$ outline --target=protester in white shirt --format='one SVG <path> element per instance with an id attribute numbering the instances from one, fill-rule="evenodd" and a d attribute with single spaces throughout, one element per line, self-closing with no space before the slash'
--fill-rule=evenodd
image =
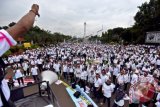
<path id="1" fill-rule="evenodd" d="M 70 64 L 68 69 L 70 78 L 71 84 L 74 80 L 74 69 L 73 65 Z"/>
<path id="2" fill-rule="evenodd" d="M 28 76 L 27 75 L 29 76 L 29 68 L 28 61 L 27 63 L 26 61 L 22 63 L 23 71 L 24 69 L 24 76 Z"/>
<path id="3" fill-rule="evenodd" d="M 38 82 L 39 81 L 38 74 L 38 68 L 35 64 L 31 69 L 31 75 L 33 76 L 34 82 Z"/>
<path id="4" fill-rule="evenodd" d="M 99 74 L 97 73 L 96 72 L 96 77 L 94 81 L 94 94 L 98 102 L 100 101 L 100 98 L 102 94 L 102 81 Z"/>
<path id="5" fill-rule="evenodd" d="M 159 92 L 156 99 L 158 101 L 155 103 L 156 107 L 160 107 L 160 94 Z"/>
<path id="6" fill-rule="evenodd" d="M 85 90 L 83 91 L 86 91 L 86 85 L 87 75 L 87 71 L 84 69 L 83 68 L 81 74 L 80 79 L 80 83 L 81 87 Z"/>
<path id="7" fill-rule="evenodd" d="M 58 76 L 59 78 L 60 76 L 60 64 L 56 61 L 53 66 L 54 69 Z"/>
<path id="8" fill-rule="evenodd" d="M 123 86 L 121 84 L 116 91 L 115 98 L 114 102 L 113 107 L 123 107 L 124 105 L 124 98 L 126 94 L 125 93 L 123 89 Z"/>
<path id="9" fill-rule="evenodd" d="M 108 106 L 109 107 L 110 107 L 110 99 L 113 91 L 114 91 L 115 86 L 112 82 L 111 84 L 111 81 L 107 79 L 105 82 L 106 83 L 103 83 L 102 87 L 103 99 L 103 103 L 100 104 L 103 105 L 106 101 L 107 98 Z"/>
<path id="10" fill-rule="evenodd" d="M 139 71 L 136 69 L 131 77 L 131 85 L 132 85 L 136 84 L 139 80 Z"/>
<path id="11" fill-rule="evenodd" d="M 41 58 L 37 60 L 38 67 L 40 72 L 42 72 L 42 66 L 43 60 Z"/>
<path id="12" fill-rule="evenodd" d="M 108 80 L 109 79 L 107 75 L 106 76 L 106 71 L 104 70 L 102 70 L 101 75 L 102 84 L 104 84 L 106 80 Z"/>
<path id="13" fill-rule="evenodd" d="M 66 64 L 64 64 L 62 69 L 63 71 L 64 80 L 65 78 L 67 81 L 68 77 L 67 74 L 68 76 L 68 65 Z"/>
<path id="14" fill-rule="evenodd" d="M 15 70 L 15 77 L 17 80 L 19 84 L 19 86 L 23 86 L 24 85 L 23 76 L 23 75 L 20 68 L 19 68 Z"/>
<path id="15" fill-rule="evenodd" d="M 81 73 L 80 66 L 78 64 L 77 67 L 75 70 L 76 82 L 78 83 L 80 80 Z"/>

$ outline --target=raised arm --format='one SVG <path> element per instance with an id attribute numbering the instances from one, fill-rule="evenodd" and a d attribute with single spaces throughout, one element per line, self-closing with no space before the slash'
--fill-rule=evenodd
<path id="1" fill-rule="evenodd" d="M 30 11 L 25 15 L 13 26 L 7 29 L 7 32 L 16 40 L 18 37 L 26 32 L 32 27 L 35 20 L 36 15 L 40 16 L 39 15 L 38 10 L 39 10 L 39 6 L 37 4 L 33 4 Z"/>

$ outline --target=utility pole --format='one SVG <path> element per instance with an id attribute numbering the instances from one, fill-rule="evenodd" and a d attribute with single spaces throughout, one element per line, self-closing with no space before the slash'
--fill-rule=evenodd
<path id="1" fill-rule="evenodd" d="M 86 34 L 86 22 L 84 22 L 84 37 L 82 38 L 85 38 Z"/>

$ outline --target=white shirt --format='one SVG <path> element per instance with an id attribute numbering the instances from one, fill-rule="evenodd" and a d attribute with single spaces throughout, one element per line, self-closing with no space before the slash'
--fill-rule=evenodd
<path id="1" fill-rule="evenodd" d="M 93 83 L 94 83 L 95 73 L 89 73 L 88 78 L 88 82 Z"/>
<path id="2" fill-rule="evenodd" d="M 119 101 L 118 102 L 114 101 L 118 106 L 124 106 L 124 99 L 123 99 Z"/>
<path id="3" fill-rule="evenodd" d="M 103 95 L 108 98 L 110 98 L 113 91 L 115 87 L 115 85 L 114 84 L 108 85 L 105 84 L 107 83 L 103 83 L 102 89 L 103 91 Z"/>
<path id="4" fill-rule="evenodd" d="M 70 74 L 71 73 L 75 72 L 74 71 L 74 70 L 71 66 L 69 69 Z"/>
<path id="5" fill-rule="evenodd" d="M 64 65 L 63 68 L 63 72 L 68 72 L 68 68 L 67 65 Z"/>
<path id="6" fill-rule="evenodd" d="M 118 75 L 119 71 L 118 67 L 117 67 L 113 69 L 113 75 L 116 76 Z"/>
<path id="7" fill-rule="evenodd" d="M 101 78 L 102 84 L 104 84 L 106 80 L 108 80 L 109 79 L 107 75 L 102 75 Z"/>
<path id="8" fill-rule="evenodd" d="M 160 107 L 160 102 L 157 102 L 155 103 L 156 107 Z"/>
<path id="9" fill-rule="evenodd" d="M 10 97 L 10 90 L 8 86 L 7 82 L 4 78 L 2 81 L 1 89 L 2 88 L 3 93 L 6 93 L 4 95 L 7 101 Z M 0 107 L 3 106 L 1 99 L 0 97 Z"/>
<path id="10" fill-rule="evenodd" d="M 100 78 L 96 79 L 96 77 L 94 81 L 94 86 L 98 88 L 98 86 L 99 88 L 101 84 L 102 86 L 102 82 Z"/>
<path id="11" fill-rule="evenodd" d="M 35 67 L 31 68 L 31 71 L 32 75 L 38 75 L 38 67 Z"/>
<path id="12" fill-rule="evenodd" d="M 75 72 L 76 77 L 79 78 L 80 78 L 81 74 L 81 71 L 78 67 Z"/>
<path id="13" fill-rule="evenodd" d="M 60 71 L 60 64 L 56 63 L 58 64 L 54 64 L 53 67 L 57 73 L 58 72 Z"/>
<path id="14" fill-rule="evenodd" d="M 132 85 L 138 82 L 138 77 L 139 79 L 138 75 L 134 74 L 133 74 L 131 79 L 131 83 Z"/>
<path id="15" fill-rule="evenodd" d="M 15 73 L 15 75 L 16 79 L 24 76 L 22 74 L 20 70 L 20 69 L 17 69 Z"/>
<path id="16" fill-rule="evenodd" d="M 37 62 L 38 64 L 42 64 L 43 60 L 42 59 L 38 59 Z"/>
<path id="17" fill-rule="evenodd" d="M 156 98 L 157 101 L 160 100 L 160 94 L 159 92 Z"/>
<path id="18" fill-rule="evenodd" d="M 28 71 L 27 70 L 29 67 L 27 63 L 28 62 L 25 62 L 22 64 L 24 71 Z"/>
<path id="19" fill-rule="evenodd" d="M 159 58 L 156 62 L 157 65 L 160 65 L 160 60 Z"/>
<path id="20" fill-rule="evenodd" d="M 121 84 L 125 83 L 125 76 L 120 74 L 117 75 L 117 80 L 119 84 Z"/>
<path id="21" fill-rule="evenodd" d="M 87 80 L 87 71 L 82 71 L 81 74 L 81 79 L 83 80 Z"/>

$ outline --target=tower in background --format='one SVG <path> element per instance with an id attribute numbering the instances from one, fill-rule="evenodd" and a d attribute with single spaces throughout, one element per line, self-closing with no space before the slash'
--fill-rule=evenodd
<path id="1" fill-rule="evenodd" d="M 84 22 L 84 37 L 82 38 L 85 38 L 86 34 L 86 22 Z"/>

